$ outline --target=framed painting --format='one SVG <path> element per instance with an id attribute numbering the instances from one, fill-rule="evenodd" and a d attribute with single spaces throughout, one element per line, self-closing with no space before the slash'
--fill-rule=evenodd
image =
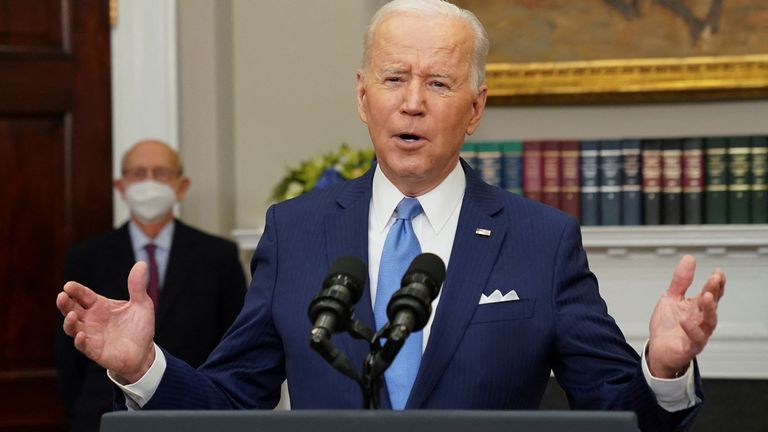
<path id="1" fill-rule="evenodd" d="M 486 71 L 490 104 L 504 104 L 647 102 L 767 98 L 768 94 L 768 0 L 455 0 L 456 4 L 475 13 L 487 28 L 491 45 Z"/>

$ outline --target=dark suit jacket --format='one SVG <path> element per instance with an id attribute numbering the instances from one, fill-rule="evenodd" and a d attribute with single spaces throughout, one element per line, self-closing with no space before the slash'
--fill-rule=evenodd
<path id="1" fill-rule="evenodd" d="M 193 366 L 202 364 L 235 318 L 243 305 L 246 285 L 236 245 L 232 242 L 203 233 L 176 220 L 168 263 L 157 315 L 155 340 L 169 352 Z M 78 281 L 104 296 L 115 299 L 128 299 L 127 276 L 135 261 L 127 223 L 117 229 L 73 247 L 69 252 L 65 269 L 65 280 Z M 98 430 L 100 414 L 112 410 L 113 388 L 103 368 L 89 361 L 73 347 L 72 339 L 60 329 L 57 338 L 57 361 L 59 369 L 59 383 L 65 402 L 73 413 L 73 430 Z"/>
<path id="2" fill-rule="evenodd" d="M 669 415 L 659 407 L 643 376 L 637 356 L 611 318 L 599 293 L 596 278 L 589 270 L 577 222 L 573 218 L 544 205 L 484 184 L 464 163 L 467 185 L 446 277 L 421 365 L 406 409 L 537 409 L 552 369 L 575 409 L 609 409 L 637 411 L 644 430 L 664 430 L 688 423 L 690 411 Z M 253 281 L 242 313 L 207 362 L 197 371 L 170 355 L 166 372 L 147 409 L 187 409 L 272 408 L 278 401 L 280 384 L 287 376 L 292 408 L 361 408 L 361 393 L 356 383 L 332 369 L 309 345 L 310 323 L 307 317 L 308 304 L 318 292 L 325 273 L 337 256 L 354 255 L 368 261 L 368 218 L 372 179 L 371 171 L 362 178 L 310 193 L 269 208 L 265 231 L 252 260 Z M 339 333 L 331 339 L 360 367 L 368 350 L 367 343 Z M 502 303 L 478 305 L 482 293 L 489 295 L 496 289 L 505 294 L 514 288 L 521 300 Z M 368 285 L 354 315 L 372 328 L 374 322 Z M 491 236 L 475 235 L 476 228 L 490 229 Z M 383 406 L 389 406 L 386 390 L 381 392 Z"/>

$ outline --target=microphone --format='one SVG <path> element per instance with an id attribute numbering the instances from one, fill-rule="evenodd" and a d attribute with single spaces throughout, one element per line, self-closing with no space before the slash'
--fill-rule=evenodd
<path id="1" fill-rule="evenodd" d="M 331 334 L 344 330 L 348 327 L 352 312 L 351 307 L 358 302 L 362 294 L 367 276 L 367 268 L 361 260 L 353 256 L 344 256 L 337 259 L 331 267 L 324 280 L 321 290 L 310 303 L 308 312 L 310 320 L 313 324 L 312 339 L 317 341 L 330 338 Z"/>
<path id="2" fill-rule="evenodd" d="M 399 328 L 406 332 L 405 337 L 412 332 L 419 331 L 426 325 L 432 312 L 431 303 L 437 296 L 445 277 L 445 265 L 439 256 L 431 253 L 422 253 L 415 258 L 403 276 L 400 289 L 393 294 L 387 307 L 387 314 L 390 324 L 391 331 L 395 331 Z"/>
<path id="3" fill-rule="evenodd" d="M 365 382 L 369 385 L 378 379 L 391 364 L 411 333 L 423 329 L 428 321 L 432 311 L 431 303 L 437 296 L 445 277 L 445 264 L 437 255 L 430 253 L 424 253 L 417 256 L 403 276 L 400 289 L 393 294 L 387 307 L 387 315 L 389 320 L 381 335 L 386 337 L 387 341 L 381 349 L 369 356 L 366 361 L 366 369 Z"/>

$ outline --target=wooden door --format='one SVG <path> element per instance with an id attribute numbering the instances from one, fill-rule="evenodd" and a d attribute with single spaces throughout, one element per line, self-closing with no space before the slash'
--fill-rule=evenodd
<path id="1" fill-rule="evenodd" d="M 64 257 L 69 244 L 110 228 L 112 222 L 110 82 L 108 0 L 0 0 L 0 430 L 66 430 L 65 414 L 56 389 L 53 347 L 53 336 L 58 320 L 55 304 L 56 293 L 60 290 Z"/>

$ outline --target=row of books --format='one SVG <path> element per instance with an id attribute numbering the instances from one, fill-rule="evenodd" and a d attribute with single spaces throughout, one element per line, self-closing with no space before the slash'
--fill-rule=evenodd
<path id="1" fill-rule="evenodd" d="M 558 208 L 578 218 L 582 225 L 647 225 L 768 223 L 768 136 L 738 136 L 676 139 L 652 139 L 468 142 L 462 147 L 461 155 L 489 183 Z"/>

